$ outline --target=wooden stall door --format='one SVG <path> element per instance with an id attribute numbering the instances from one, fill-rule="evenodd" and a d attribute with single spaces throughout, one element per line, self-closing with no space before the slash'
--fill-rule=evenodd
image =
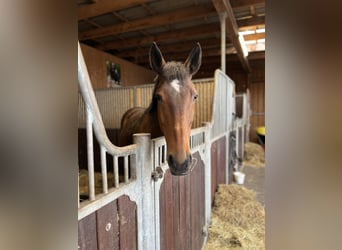
<path id="1" fill-rule="evenodd" d="M 165 250 L 196 250 L 201 249 L 204 241 L 203 227 L 205 226 L 205 212 L 204 167 L 204 163 L 201 158 L 200 154 L 197 151 L 193 156 L 197 162 L 190 174 L 185 176 L 172 176 L 168 169 L 165 173 L 163 183 L 161 184 L 160 191 L 160 249 Z"/>
<path id="2" fill-rule="evenodd" d="M 127 250 L 125 249 L 133 250 L 137 249 L 137 208 L 136 203 L 130 200 L 128 196 L 124 195 L 84 218 L 78 222 L 78 249 L 83 250 L 107 250 L 111 249 L 116 250 Z"/>
<path id="3" fill-rule="evenodd" d="M 226 164 L 227 166 L 226 157 L 227 152 L 226 141 L 226 137 L 224 136 L 219 139 L 213 142 L 211 146 L 211 193 L 212 203 L 214 200 L 215 192 L 216 192 L 218 184 L 225 184 L 226 182 Z"/>

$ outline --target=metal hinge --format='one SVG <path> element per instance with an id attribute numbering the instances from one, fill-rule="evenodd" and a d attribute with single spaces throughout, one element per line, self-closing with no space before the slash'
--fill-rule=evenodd
<path id="1" fill-rule="evenodd" d="M 163 178 L 163 171 L 161 167 L 157 167 L 155 171 L 152 172 L 152 177 L 154 181 L 159 181 L 157 180 Z"/>

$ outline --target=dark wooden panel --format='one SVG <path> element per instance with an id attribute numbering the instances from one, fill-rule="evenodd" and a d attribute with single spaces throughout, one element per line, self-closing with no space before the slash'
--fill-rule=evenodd
<path id="1" fill-rule="evenodd" d="M 216 179 L 217 173 L 217 168 L 218 164 L 217 159 L 217 142 L 213 142 L 211 148 L 211 200 L 212 204 L 214 201 L 214 196 L 216 191 L 217 183 L 217 177 Z"/>
<path id="2" fill-rule="evenodd" d="M 180 232 L 180 220 L 179 222 L 180 207 L 179 198 L 180 200 L 179 193 L 179 178 L 181 177 L 176 176 L 172 176 L 172 191 L 171 189 L 172 205 L 169 207 L 172 208 L 173 216 L 173 236 L 174 244 L 173 242 L 174 249 L 181 249 L 179 248 L 180 242 L 179 236 Z"/>
<path id="3" fill-rule="evenodd" d="M 205 193 L 204 186 L 204 164 L 198 152 L 193 155 L 196 160 L 196 164 L 190 174 L 186 176 L 172 176 L 169 170 L 165 171 L 164 179 L 160 191 L 160 221 L 161 249 L 200 249 L 203 243 L 204 237 L 202 234 L 202 229 L 205 224 L 205 201 L 204 197 Z"/>
<path id="4" fill-rule="evenodd" d="M 196 160 L 196 165 L 193 170 L 190 176 L 190 190 L 191 196 L 190 200 L 191 214 L 191 248 L 186 249 L 201 249 L 204 239 L 202 232 L 202 230 L 205 224 L 205 196 L 204 198 L 205 193 L 204 182 L 205 182 L 204 175 L 204 163 L 201 158 L 197 151 L 193 156 Z"/>
<path id="5" fill-rule="evenodd" d="M 226 168 L 227 164 L 226 159 L 227 150 L 226 143 L 226 137 L 224 136 L 212 143 L 211 152 L 211 162 L 212 166 L 211 173 L 211 182 L 212 182 L 211 186 L 212 202 L 213 202 L 214 197 L 217 187 L 218 184 L 221 184 L 226 183 Z"/>
<path id="6" fill-rule="evenodd" d="M 117 209 L 117 202 L 116 200 L 98 210 L 96 214 L 97 222 L 97 228 L 98 248 L 100 250 L 119 249 L 119 227 Z"/>
<path id="7" fill-rule="evenodd" d="M 164 180 L 161 186 L 161 190 L 160 195 L 164 197 L 160 200 L 160 204 L 162 201 L 165 203 L 160 205 L 160 209 L 164 207 L 164 211 L 160 211 L 160 217 L 161 229 L 163 229 L 164 230 L 160 232 L 161 236 L 161 249 L 174 249 L 174 234 L 173 230 L 174 226 L 173 211 L 174 210 L 172 186 L 172 176 L 170 172 L 170 170 L 167 170 L 164 175 Z"/>
<path id="8" fill-rule="evenodd" d="M 191 233 L 189 225 L 190 225 L 190 191 L 191 193 L 190 186 L 190 175 L 185 175 L 187 176 L 174 177 L 178 179 L 179 187 L 179 210 L 178 214 L 179 220 L 179 230 L 178 234 L 174 237 L 179 239 L 177 240 L 179 244 L 177 249 L 189 249 L 190 241 L 190 237 Z"/>
<path id="9" fill-rule="evenodd" d="M 238 156 L 242 161 L 243 159 L 243 155 L 244 157 L 243 152 L 244 142 L 244 138 L 242 138 L 244 126 L 242 128 L 241 126 L 238 130 L 238 142 L 237 142 L 239 146 L 238 149 Z"/>
<path id="10" fill-rule="evenodd" d="M 96 217 L 95 213 L 92 213 L 84 218 L 78 222 L 78 249 L 83 250 L 97 250 L 97 244 L 96 223 Z"/>
<path id="11" fill-rule="evenodd" d="M 119 225 L 119 229 L 120 249 L 125 250 L 132 250 L 137 249 L 137 218 L 136 214 L 137 207 L 135 203 L 130 200 L 128 196 L 125 195 L 118 198 Z"/>
<path id="12" fill-rule="evenodd" d="M 236 132 L 234 131 L 230 133 L 229 138 L 229 148 L 228 155 L 229 173 L 230 173 L 228 182 L 229 184 L 233 183 L 233 174 L 232 174 L 234 171 L 233 167 L 235 163 L 236 159 L 236 154 L 235 150 L 236 146 Z"/>

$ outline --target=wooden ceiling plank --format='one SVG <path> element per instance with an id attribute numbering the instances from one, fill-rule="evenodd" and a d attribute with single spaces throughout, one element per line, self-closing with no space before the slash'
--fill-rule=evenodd
<path id="1" fill-rule="evenodd" d="M 114 11 L 116 11 L 147 3 L 153 1 L 151 0 L 127 0 L 123 1 L 115 0 L 102 0 L 100 1 L 95 2 L 97 3 L 86 5 L 80 5 L 78 8 L 78 20 L 81 20 L 97 16 Z"/>
<path id="2" fill-rule="evenodd" d="M 227 14 L 226 23 L 228 34 L 232 42 L 234 47 L 236 48 L 238 56 L 242 65 L 242 66 L 246 72 L 251 72 L 251 70 L 247 57 L 243 55 L 243 50 L 239 41 L 238 36 L 239 36 L 238 31 L 238 26 L 231 6 L 229 1 L 225 0 L 212 0 L 213 3 L 216 9 L 218 14 L 224 12 Z"/>
<path id="3" fill-rule="evenodd" d="M 218 42 L 218 46 L 215 48 L 207 48 L 201 44 L 202 48 L 202 59 L 203 65 L 206 64 L 210 63 L 212 61 L 216 61 L 220 62 L 220 58 L 219 56 L 221 53 L 220 47 L 220 42 Z M 169 50 L 165 48 L 162 49 L 162 50 L 164 58 L 168 61 L 172 60 L 179 61 L 184 61 L 187 57 L 191 48 L 189 48 L 185 51 Z M 128 56 L 126 55 L 128 54 L 122 54 L 121 56 L 128 59 L 129 58 L 134 58 L 135 62 L 135 63 L 142 64 L 147 64 L 149 61 L 148 53 L 148 49 L 146 47 L 145 51 L 141 50 L 137 51 L 135 55 L 134 52 L 130 53 L 132 55 Z M 235 50 L 236 49 L 227 44 L 228 49 L 227 50 L 227 56 Z M 213 58 L 211 60 L 207 59 L 209 58 Z"/>
<path id="4" fill-rule="evenodd" d="M 97 29 L 83 32 L 79 34 L 79 40 L 84 40 L 102 37 L 110 35 L 114 35 L 125 32 L 136 31 L 142 29 L 150 28 L 185 21 L 206 16 L 210 14 L 215 13 L 215 10 L 211 4 L 209 5 L 204 5 L 172 11 L 167 13 L 162 14 L 136 20 L 131 21 L 128 23 L 122 23 L 114 25 L 107 27 Z"/>
<path id="5" fill-rule="evenodd" d="M 254 34 L 244 35 L 244 39 L 245 41 L 256 40 L 261 39 L 265 39 L 265 33 L 258 33 Z"/>
<path id="6" fill-rule="evenodd" d="M 234 8 L 238 8 L 247 7 L 253 5 L 265 3 L 265 0 L 230 0 L 231 7 Z"/>
<path id="7" fill-rule="evenodd" d="M 243 27 L 256 26 L 261 25 L 265 25 L 265 16 L 254 16 L 254 17 L 246 19 L 238 20 L 237 19 L 237 23 L 238 27 L 242 28 Z"/>
<path id="8" fill-rule="evenodd" d="M 207 39 L 191 41 L 185 41 L 183 40 L 176 43 L 160 45 L 159 46 L 163 54 L 172 53 L 176 52 L 179 53 L 189 53 L 191 50 L 196 44 L 198 41 L 201 45 L 203 51 L 204 48 L 213 47 L 217 47 L 221 44 L 220 43 L 219 39 L 215 38 L 211 38 Z M 125 50 L 119 53 L 115 53 L 114 55 L 120 57 L 128 57 L 133 56 L 131 57 L 140 56 L 146 56 L 149 49 L 149 47 L 144 48 L 146 49 L 140 50 L 133 50 L 131 49 Z"/>
<path id="9" fill-rule="evenodd" d="M 210 24 L 193 27 L 176 30 L 172 32 L 165 32 L 145 37 L 136 37 L 127 39 L 124 41 L 117 41 L 109 42 L 104 45 L 97 47 L 102 50 L 121 49 L 133 48 L 137 46 L 150 46 L 153 41 L 160 42 L 170 41 L 175 40 L 179 40 L 180 37 L 184 37 L 189 38 L 194 37 L 200 35 L 205 35 L 216 34 L 220 32 L 220 26 L 216 23 L 214 24 Z"/>

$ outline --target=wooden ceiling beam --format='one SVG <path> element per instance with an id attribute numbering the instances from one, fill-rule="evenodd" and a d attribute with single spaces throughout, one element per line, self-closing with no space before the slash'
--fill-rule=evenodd
<path id="1" fill-rule="evenodd" d="M 230 0 L 230 5 L 231 3 L 232 8 L 236 8 L 247 7 L 253 5 L 265 3 L 265 0 Z"/>
<path id="2" fill-rule="evenodd" d="M 208 5 L 203 5 L 190 7 L 182 9 L 175 10 L 170 12 L 136 20 L 131 21 L 118 24 L 93 30 L 82 32 L 79 35 L 79 40 L 84 40 L 91 39 L 108 36 L 110 35 L 114 35 L 126 32 L 134 31 L 161 26 L 194 19 L 204 17 L 209 15 L 215 13 L 215 8 L 213 8 L 212 3 Z"/>
<path id="3" fill-rule="evenodd" d="M 220 45 L 220 41 L 216 38 L 210 38 L 208 39 L 187 41 L 185 40 L 179 41 L 175 43 L 169 44 L 162 44 L 157 42 L 158 45 L 160 49 L 163 54 L 172 53 L 181 53 L 183 52 L 190 53 L 191 49 L 195 47 L 197 42 L 199 42 L 200 43 L 202 48 L 214 47 L 218 47 Z M 132 49 L 124 50 L 118 53 L 115 53 L 115 56 L 121 57 L 140 56 L 145 56 L 147 50 L 147 54 L 152 43 L 151 42 L 148 46 L 142 49 L 135 49 L 137 50 Z"/>
<path id="4" fill-rule="evenodd" d="M 139 37 L 129 38 L 122 41 L 119 40 L 111 42 L 106 43 L 97 47 L 102 50 L 121 49 L 133 48 L 137 46 L 150 46 L 153 41 L 159 42 L 174 41 L 174 40 L 178 41 L 180 37 L 186 37 L 187 39 L 198 36 L 214 34 L 218 34 L 220 31 L 220 26 L 217 23 L 213 24 L 206 24 L 199 26 L 194 27 L 175 30 L 172 32 L 165 32 L 154 35 L 143 37 Z"/>
<path id="5" fill-rule="evenodd" d="M 95 2 L 97 3 L 86 5 L 82 5 L 78 6 L 78 20 L 81 20 L 97 16 L 114 11 L 117 11 L 123 9 L 128 8 L 142 4 L 144 4 L 153 1 L 151 0 L 128 0 L 122 1 L 116 0 L 103 0 L 99 1 Z"/>
<path id="6" fill-rule="evenodd" d="M 265 33 L 255 33 L 257 34 L 252 34 L 244 35 L 244 37 L 245 41 L 256 40 L 261 39 L 265 39 Z"/>
<path id="7" fill-rule="evenodd" d="M 202 60 L 202 64 L 199 72 L 205 72 L 210 71 L 217 68 L 220 68 L 220 63 L 221 63 L 219 55 L 215 56 L 213 56 L 203 55 Z M 264 60 L 265 58 L 265 51 L 261 51 L 257 52 L 251 52 L 248 57 L 249 57 L 250 62 L 252 63 L 256 60 Z M 228 69 L 232 66 L 231 63 L 238 63 L 240 66 L 239 59 L 236 53 L 234 54 L 228 54 L 227 57 Z M 149 60 L 148 62 L 148 57 L 146 57 L 147 59 L 146 60 L 142 60 L 143 58 L 140 59 L 139 64 L 140 65 L 146 68 L 150 69 Z M 173 58 L 173 60 L 184 60 L 184 58 L 188 55 L 184 54 Z"/>
<path id="8" fill-rule="evenodd" d="M 188 56 L 191 49 L 191 48 L 186 49 L 188 50 L 182 51 L 172 50 L 170 51 L 165 48 L 160 47 L 164 57 L 167 61 L 173 60 L 176 61 L 184 61 Z M 134 61 L 135 63 L 140 64 L 148 63 L 149 59 L 148 54 L 149 48 L 145 48 L 144 50 L 139 50 L 135 53 L 137 54 L 132 53 L 128 56 L 123 53 L 121 58 L 123 58 Z M 202 64 L 206 64 L 206 60 L 211 57 L 215 57 L 219 60 L 221 52 L 220 47 L 220 43 L 217 44 L 219 45 L 215 48 L 207 48 L 203 46 L 202 47 Z M 231 53 L 236 53 L 235 48 L 228 44 L 227 45 L 227 56 Z"/>
<path id="9" fill-rule="evenodd" d="M 247 73 L 251 72 L 251 69 L 248 60 L 246 56 L 244 56 L 242 47 L 239 40 L 238 27 L 232 8 L 229 1 L 227 0 L 212 0 L 218 14 L 222 13 L 226 13 L 227 16 L 226 21 L 226 26 L 228 31 L 228 35 L 237 51 L 242 66 Z"/>
<path id="10" fill-rule="evenodd" d="M 237 24 L 239 28 L 247 27 L 252 26 L 265 25 L 265 16 L 253 16 L 253 17 L 246 19 L 237 20 Z"/>

